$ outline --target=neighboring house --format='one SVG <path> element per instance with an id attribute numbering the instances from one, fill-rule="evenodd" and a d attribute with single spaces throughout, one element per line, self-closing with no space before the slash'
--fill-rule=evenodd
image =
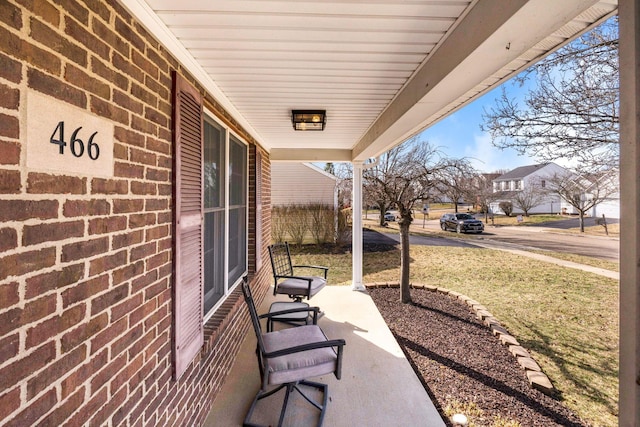
<path id="1" fill-rule="evenodd" d="M 331 206 L 337 209 L 338 199 L 337 186 L 338 178 L 310 163 L 273 162 L 271 166 L 271 206 L 280 206 L 296 204 L 301 205 L 315 203 Z"/>
<path id="2" fill-rule="evenodd" d="M 498 194 L 495 199 L 490 205 L 491 212 L 496 213 L 504 213 L 499 206 L 501 202 L 508 201 L 513 202 L 518 192 L 529 191 L 537 191 L 544 192 L 548 187 L 549 181 L 554 175 L 558 174 L 567 173 L 566 169 L 552 162 L 547 163 L 518 167 L 498 177 L 493 180 L 493 192 Z M 564 203 L 558 195 L 547 194 L 543 197 L 538 197 L 538 202 L 529 211 L 529 213 L 559 213 L 567 210 L 572 214 L 572 209 L 570 205 Z M 514 204 L 513 214 L 517 214 L 524 212 Z"/>

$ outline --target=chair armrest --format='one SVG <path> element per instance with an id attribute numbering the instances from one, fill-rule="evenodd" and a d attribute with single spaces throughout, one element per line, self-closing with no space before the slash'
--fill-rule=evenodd
<path id="1" fill-rule="evenodd" d="M 302 307 L 298 308 L 295 308 L 266 313 L 259 316 L 260 319 L 269 318 L 280 315 L 293 313 L 304 312 L 313 312 L 314 323 L 312 324 L 317 324 L 317 316 L 320 311 L 320 307 Z"/>
<path id="2" fill-rule="evenodd" d="M 324 271 L 324 277 L 326 280 L 328 269 L 329 271 L 329 267 L 314 265 L 292 265 L 293 268 L 308 268 L 319 269 Z"/>
<path id="3" fill-rule="evenodd" d="M 264 358 L 272 358 L 301 352 L 315 349 L 333 347 L 338 347 L 339 352 L 341 353 L 342 347 L 347 344 L 344 339 L 334 339 L 336 340 L 331 340 L 315 342 L 287 348 L 264 354 Z"/>

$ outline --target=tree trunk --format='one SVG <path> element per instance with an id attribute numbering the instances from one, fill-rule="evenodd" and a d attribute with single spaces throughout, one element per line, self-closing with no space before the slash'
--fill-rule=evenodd
<path id="1" fill-rule="evenodd" d="M 411 303 L 410 286 L 410 282 L 409 278 L 410 272 L 410 254 L 409 233 L 409 229 L 412 219 L 410 218 L 401 217 L 398 223 L 400 231 L 401 255 L 400 286 L 400 295 L 402 303 Z"/>
<path id="2" fill-rule="evenodd" d="M 384 221 L 384 216 L 386 212 L 386 209 L 387 207 L 385 203 L 381 203 L 377 205 L 380 211 L 379 224 L 380 226 L 384 226 L 385 220 Z"/>
<path id="3" fill-rule="evenodd" d="M 583 233 L 584 233 L 584 213 L 581 209 L 579 212 L 579 216 L 580 232 Z"/>

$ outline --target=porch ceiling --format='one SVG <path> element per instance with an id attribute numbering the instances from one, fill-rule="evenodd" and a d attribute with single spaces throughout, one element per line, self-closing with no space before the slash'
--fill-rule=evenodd
<path id="1" fill-rule="evenodd" d="M 617 11 L 617 0 L 509 0 L 372 0 L 233 0 L 120 0 L 183 64 L 213 95 L 271 154 L 271 160 L 312 161 L 361 161 L 380 154 L 424 129 L 466 104 Z M 290 117 L 292 109 L 327 109 L 327 126 L 323 132 L 295 132 Z"/>

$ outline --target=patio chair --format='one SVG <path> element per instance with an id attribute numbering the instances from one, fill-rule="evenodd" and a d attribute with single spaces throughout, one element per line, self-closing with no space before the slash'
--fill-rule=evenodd
<path id="1" fill-rule="evenodd" d="M 299 303 L 305 297 L 309 299 L 320 291 L 326 284 L 328 267 L 313 265 L 292 265 L 288 242 L 283 244 L 273 244 L 268 247 L 270 256 L 274 279 L 274 294 L 285 294 Z M 307 268 L 321 270 L 323 276 L 316 276 L 294 275 L 294 268 Z"/>
<path id="2" fill-rule="evenodd" d="M 258 316 L 252 295 L 245 276 L 242 283 L 242 289 L 245 301 L 248 308 L 257 340 L 257 347 L 256 351 L 261 378 L 261 387 L 253 401 L 242 426 L 259 427 L 250 421 L 258 401 L 273 395 L 284 388 L 285 394 L 279 417 L 278 427 L 282 427 L 288 403 L 292 393 L 297 392 L 308 402 L 320 412 L 318 426 L 323 422 L 328 399 L 328 385 L 307 380 L 307 378 L 333 373 L 338 380 L 341 376 L 343 347 L 345 343 L 344 339 L 329 340 L 318 325 L 306 325 L 273 332 L 262 332 L 260 318 L 269 317 L 269 313 Z M 322 392 L 322 402 L 315 401 L 305 393 L 301 386 L 313 388 Z M 269 391 L 269 386 L 276 386 Z"/>

